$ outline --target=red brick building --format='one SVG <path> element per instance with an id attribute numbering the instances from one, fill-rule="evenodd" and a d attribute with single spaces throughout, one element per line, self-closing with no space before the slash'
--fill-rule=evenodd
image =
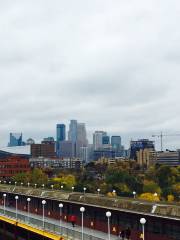
<path id="1" fill-rule="evenodd" d="M 0 178 L 3 179 L 9 178 L 17 174 L 18 173 L 26 172 L 30 171 L 29 161 L 29 157 L 25 155 L 15 154 L 8 153 L 0 151 Z"/>

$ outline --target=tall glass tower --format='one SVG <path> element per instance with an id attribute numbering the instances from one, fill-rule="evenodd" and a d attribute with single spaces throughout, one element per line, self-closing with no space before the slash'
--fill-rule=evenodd
<path id="1" fill-rule="evenodd" d="M 65 124 L 57 124 L 56 129 L 56 138 L 57 142 L 61 141 L 65 141 L 66 137 L 66 128 Z"/>

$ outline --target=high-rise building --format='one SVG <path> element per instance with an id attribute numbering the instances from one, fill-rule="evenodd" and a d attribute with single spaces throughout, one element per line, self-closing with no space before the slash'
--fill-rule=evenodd
<path id="1" fill-rule="evenodd" d="M 88 141 L 87 142 L 86 130 L 85 123 L 78 123 L 77 128 L 77 134 L 76 149 L 76 157 L 81 157 L 81 148 L 86 147 L 87 147 Z"/>
<path id="2" fill-rule="evenodd" d="M 78 125 L 77 120 L 71 120 L 70 122 L 68 136 L 68 140 L 73 142 L 75 144 L 77 140 Z"/>
<path id="3" fill-rule="evenodd" d="M 74 155 L 75 150 L 75 146 L 73 142 L 71 141 L 62 141 L 60 142 L 59 143 L 60 150 L 59 155 L 59 157 L 62 158 L 72 158 L 75 154 Z"/>
<path id="4" fill-rule="evenodd" d="M 111 143 L 113 150 L 118 151 L 122 150 L 121 149 L 121 137 L 119 136 L 112 136 L 111 139 Z"/>
<path id="5" fill-rule="evenodd" d="M 154 141 L 150 141 L 149 139 L 140 139 L 136 141 L 131 141 L 130 144 L 130 158 L 136 160 L 137 160 L 137 152 L 141 150 L 147 149 L 151 149 L 151 150 L 155 148 L 154 145 Z"/>
<path id="6" fill-rule="evenodd" d="M 88 147 L 81 147 L 80 150 L 80 159 L 83 161 L 81 162 L 87 163 L 88 161 Z"/>
<path id="7" fill-rule="evenodd" d="M 102 144 L 105 145 L 109 145 L 110 143 L 110 137 L 108 136 L 103 136 L 102 139 Z"/>
<path id="8" fill-rule="evenodd" d="M 74 149 L 75 149 L 73 157 L 80 157 L 81 153 L 80 148 L 82 147 L 86 147 L 88 142 L 87 140 L 86 133 L 86 128 L 84 123 L 78 123 L 77 120 L 71 120 L 70 122 L 68 136 L 68 140 L 72 142 L 74 145 Z"/>
<path id="9" fill-rule="evenodd" d="M 66 128 L 65 124 L 57 124 L 56 129 L 56 138 L 57 142 L 64 141 L 66 140 Z"/>
<path id="10" fill-rule="evenodd" d="M 66 128 L 65 124 L 57 124 L 56 127 L 56 153 L 57 157 L 60 157 L 60 142 L 65 141 L 66 139 Z"/>
<path id="11" fill-rule="evenodd" d="M 10 147 L 17 146 L 21 146 L 25 145 L 22 140 L 22 133 L 10 133 L 10 141 L 8 145 Z"/>
<path id="12" fill-rule="evenodd" d="M 103 137 L 107 135 L 107 133 L 103 131 L 95 131 L 95 133 L 93 135 L 93 142 L 94 150 L 97 150 L 102 148 L 103 146 Z"/>

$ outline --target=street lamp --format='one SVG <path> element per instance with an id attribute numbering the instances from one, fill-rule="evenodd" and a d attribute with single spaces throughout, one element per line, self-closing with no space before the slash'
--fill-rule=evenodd
<path id="1" fill-rule="evenodd" d="M 17 207 L 17 202 L 19 198 L 19 196 L 15 196 L 16 204 L 16 221 L 17 219 L 17 211 L 18 205 Z"/>
<path id="2" fill-rule="evenodd" d="M 61 190 L 63 190 L 63 185 L 61 185 Z"/>
<path id="3" fill-rule="evenodd" d="M 140 222 L 142 226 L 143 240 L 145 240 L 145 235 L 144 237 L 145 234 L 144 227 L 146 223 L 146 219 L 145 218 L 142 218 L 141 217 Z"/>
<path id="4" fill-rule="evenodd" d="M 97 189 L 98 195 L 99 196 L 101 190 L 99 188 Z"/>
<path id="5" fill-rule="evenodd" d="M 106 216 L 108 220 L 108 240 L 112 239 L 111 238 L 110 233 L 110 222 L 111 212 L 109 210 L 107 213 L 106 211 Z"/>
<path id="6" fill-rule="evenodd" d="M 4 206 L 4 216 L 5 214 L 6 202 L 6 198 L 7 194 L 4 193 L 3 195 L 4 201 L 3 200 Z"/>
<path id="7" fill-rule="evenodd" d="M 84 194 L 84 196 L 87 189 L 86 187 L 83 188 Z"/>
<path id="8" fill-rule="evenodd" d="M 15 187 L 17 184 L 17 182 L 15 182 Z"/>
<path id="9" fill-rule="evenodd" d="M 21 186 L 23 186 L 23 183 L 21 181 Z"/>
<path id="10" fill-rule="evenodd" d="M 61 223 L 62 219 L 61 221 L 62 217 L 62 212 L 63 204 L 61 203 L 59 204 L 60 212 L 60 232 L 62 232 L 61 227 Z"/>
<path id="11" fill-rule="evenodd" d="M 45 219 L 44 214 L 44 209 L 46 202 L 45 200 L 42 200 L 43 213 L 43 229 L 45 226 L 44 217 Z"/>
<path id="12" fill-rule="evenodd" d="M 133 191 L 134 200 L 136 197 L 136 193 L 137 192 Z"/>
<path id="13" fill-rule="evenodd" d="M 45 186 L 43 183 L 42 186 L 43 190 Z"/>
<path id="14" fill-rule="evenodd" d="M 52 191 L 54 187 L 54 186 L 55 185 L 51 185 Z"/>
<path id="15" fill-rule="evenodd" d="M 72 192 L 74 192 L 74 188 L 76 187 L 72 186 Z"/>
<path id="16" fill-rule="evenodd" d="M 82 224 L 81 227 L 82 225 L 82 236 L 81 240 L 85 239 L 84 238 L 84 215 L 85 209 L 86 208 L 82 207 L 80 209 L 82 221 L 81 220 Z"/>
<path id="17" fill-rule="evenodd" d="M 11 184 L 11 181 L 9 181 L 9 184 Z"/>
<path id="18" fill-rule="evenodd" d="M 29 221 L 30 209 L 30 204 L 31 198 L 27 198 L 28 208 L 28 223 Z"/>
<path id="19" fill-rule="evenodd" d="M 27 184 L 29 189 L 30 183 L 28 182 Z"/>
<path id="20" fill-rule="evenodd" d="M 34 184 L 35 188 L 37 187 L 37 184 Z"/>

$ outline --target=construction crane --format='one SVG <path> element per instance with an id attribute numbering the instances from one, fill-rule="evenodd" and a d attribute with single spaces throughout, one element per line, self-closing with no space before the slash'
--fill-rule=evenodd
<path id="1" fill-rule="evenodd" d="M 159 134 L 152 135 L 152 137 L 159 137 L 161 140 L 161 151 L 163 151 L 163 137 L 171 137 L 172 135 L 172 137 L 176 136 L 180 136 L 180 134 L 163 134 L 163 132 L 162 132 Z"/>

